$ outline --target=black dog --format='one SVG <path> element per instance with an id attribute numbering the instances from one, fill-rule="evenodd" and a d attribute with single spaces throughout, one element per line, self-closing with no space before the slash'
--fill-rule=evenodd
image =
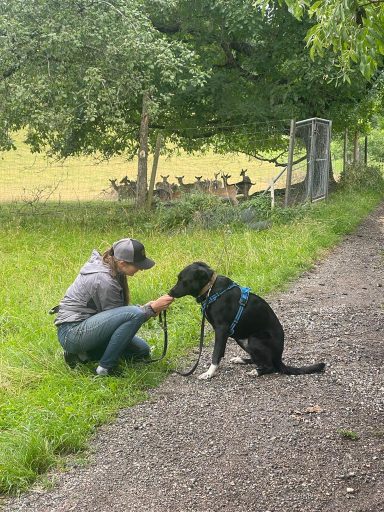
<path id="1" fill-rule="evenodd" d="M 252 292 L 247 298 L 247 289 L 242 292 L 239 286 L 226 276 L 218 275 L 206 264 L 202 262 L 195 262 L 183 269 L 178 276 L 178 281 L 169 293 L 172 297 L 178 298 L 188 295 L 195 297 L 205 308 L 206 317 L 215 330 L 215 340 L 211 366 L 208 371 L 199 376 L 200 379 L 210 379 L 215 373 L 222 357 L 224 356 L 227 340 L 229 336 L 233 337 L 240 346 L 249 354 L 251 358 L 233 358 L 232 362 L 243 364 L 254 363 L 257 369 L 251 374 L 260 375 L 276 372 L 292 375 L 308 374 L 322 372 L 325 367 L 324 363 L 299 368 L 285 365 L 282 361 L 282 356 L 284 345 L 284 331 L 276 315 L 267 302 Z M 240 307 L 240 298 L 242 303 Z"/>

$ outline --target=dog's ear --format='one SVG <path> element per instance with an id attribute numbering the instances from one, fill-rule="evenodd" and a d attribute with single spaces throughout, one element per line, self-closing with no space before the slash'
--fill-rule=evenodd
<path id="1" fill-rule="evenodd" d="M 195 279 L 199 281 L 200 282 L 207 283 L 211 278 L 213 274 L 213 270 L 206 265 L 205 266 L 205 263 L 203 268 L 199 268 L 195 271 L 194 275 Z"/>
<path id="2" fill-rule="evenodd" d="M 200 267 L 203 267 L 205 270 L 210 271 L 213 273 L 213 271 L 209 266 L 207 263 L 201 261 L 197 261 L 192 264 Z"/>

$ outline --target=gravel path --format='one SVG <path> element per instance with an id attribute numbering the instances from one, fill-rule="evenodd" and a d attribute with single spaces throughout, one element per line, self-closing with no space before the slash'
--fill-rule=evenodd
<path id="1" fill-rule="evenodd" d="M 234 342 L 230 343 L 217 377 L 209 382 L 172 375 L 157 389 L 152 391 L 150 400 L 133 408 L 122 410 L 115 423 L 101 428 L 92 444 L 87 466 L 73 466 L 68 472 L 56 475 L 56 484 L 49 492 L 36 487 L 30 493 L 8 501 L 3 511 L 78 512 L 150 512 L 205 512 L 209 511 L 248 512 L 384 512 L 383 445 L 384 435 L 383 404 L 384 260 L 384 203 L 366 221 L 322 262 L 304 274 L 285 292 L 269 298 L 286 330 L 285 362 L 300 365 L 324 360 L 328 364 L 324 375 L 293 376 L 275 375 L 253 378 L 246 373 L 253 367 L 230 365 L 229 358 L 242 352 Z M 340 429 L 359 434 L 357 441 L 341 435 Z M 203 364 L 208 364 L 211 349 L 204 349 Z"/>

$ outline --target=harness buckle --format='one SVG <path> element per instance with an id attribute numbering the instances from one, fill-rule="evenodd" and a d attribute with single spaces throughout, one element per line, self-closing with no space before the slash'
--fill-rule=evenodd
<path id="1" fill-rule="evenodd" d="M 245 307 L 248 301 L 249 296 L 250 288 L 240 287 L 241 291 L 241 295 L 239 301 L 239 305 Z"/>

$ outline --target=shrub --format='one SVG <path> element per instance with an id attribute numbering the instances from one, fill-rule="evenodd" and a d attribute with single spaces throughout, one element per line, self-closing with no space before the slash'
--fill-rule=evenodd
<path id="1" fill-rule="evenodd" d="M 382 172 L 379 166 L 366 166 L 364 163 L 359 162 L 355 163 L 349 164 L 345 167 L 345 171 L 342 171 L 340 177 L 340 185 L 346 188 L 371 189 L 380 189 L 384 190 L 384 180 Z"/>
<path id="2" fill-rule="evenodd" d="M 164 230 L 190 226 L 197 226 L 214 229 L 220 227 L 224 224 L 234 224 L 239 218 L 238 210 L 230 204 L 224 202 L 216 196 L 207 194 L 191 194 L 185 196 L 180 200 L 173 203 L 159 204 L 155 223 L 159 229 L 164 229 Z"/>

